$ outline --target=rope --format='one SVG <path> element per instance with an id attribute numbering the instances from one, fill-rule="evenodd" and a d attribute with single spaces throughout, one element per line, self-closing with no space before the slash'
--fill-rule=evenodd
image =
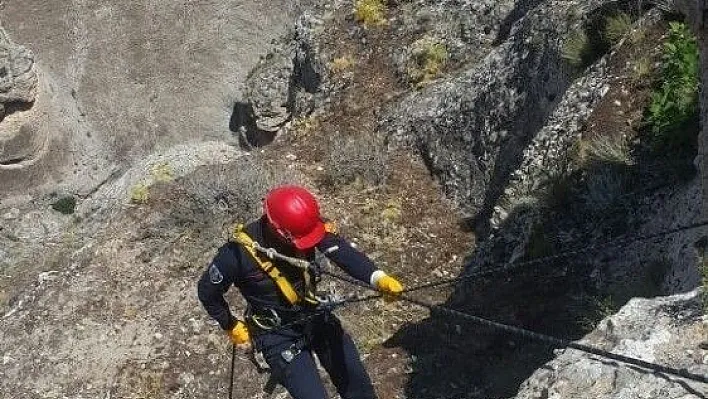
<path id="1" fill-rule="evenodd" d="M 230 371 L 229 390 L 229 399 L 233 399 L 234 374 L 235 368 L 236 349 L 236 345 L 234 344 L 233 343 L 232 348 L 231 367 Z"/>
<path id="2" fill-rule="evenodd" d="M 654 363 L 631 357 L 614 353 L 586 345 L 489 320 L 440 305 L 430 304 L 401 294 L 400 299 L 424 308 L 468 320 L 477 324 L 532 340 L 544 342 L 558 348 L 570 348 L 605 358 L 641 367 L 659 373 L 667 374 L 703 383 L 708 383 L 708 376 L 692 373 L 685 369 L 680 369 Z M 546 262 L 568 256 L 582 253 L 597 247 L 607 248 L 630 244 L 662 237 L 681 232 L 708 226 L 708 222 L 701 222 L 683 226 L 653 234 L 616 240 L 600 244 L 595 244 L 585 247 L 527 261 L 508 264 L 499 268 L 484 271 L 451 279 L 442 280 L 410 288 L 403 292 L 408 292 L 452 283 L 476 277 L 508 271 L 526 265 Z M 313 319 L 323 313 L 348 303 L 361 302 L 380 297 L 380 294 L 361 298 L 349 298 L 329 304 L 324 308 L 302 318 L 278 327 L 274 331 L 284 329 L 303 322 Z M 255 248 L 271 257 L 277 258 L 299 267 L 309 267 L 309 263 L 305 260 L 285 256 L 278 253 L 271 248 L 264 248 L 256 243 Z M 376 291 L 375 289 L 364 283 L 346 276 L 322 270 L 324 274 L 353 285 Z"/>
<path id="3" fill-rule="evenodd" d="M 405 289 L 404 293 L 412 292 L 424 289 L 453 284 L 466 280 L 498 274 L 516 269 L 520 267 L 535 264 L 544 263 L 569 256 L 584 253 L 593 249 L 606 249 L 635 243 L 663 237 L 681 232 L 708 226 L 708 221 L 704 221 L 683 226 L 648 235 L 632 237 L 620 238 L 609 242 L 598 243 L 572 250 L 560 252 L 552 255 L 541 257 L 526 261 L 509 263 L 498 267 L 453 278 L 439 280 L 432 282 L 423 284 Z M 492 265 L 501 265 L 500 262 Z"/>
<path id="4" fill-rule="evenodd" d="M 427 309 L 433 312 L 435 311 L 468 320 L 477 324 L 531 340 L 543 342 L 559 348 L 571 348 L 605 358 L 641 367 L 655 372 L 672 375 L 691 380 L 708 384 L 708 376 L 690 372 L 686 369 L 680 369 L 658 364 L 596 348 L 591 346 L 570 341 L 493 321 L 476 316 L 443 306 L 428 303 L 402 295 L 400 299 Z M 358 286 L 373 289 L 367 285 L 351 278 L 330 272 L 324 272 L 329 276 Z"/>

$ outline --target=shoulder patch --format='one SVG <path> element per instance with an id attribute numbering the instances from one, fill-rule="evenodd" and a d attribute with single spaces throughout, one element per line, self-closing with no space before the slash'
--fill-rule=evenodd
<path id="1" fill-rule="evenodd" d="M 223 275 L 220 271 L 216 265 L 216 264 L 212 263 L 209 267 L 209 274 L 210 280 L 212 284 L 220 284 L 223 280 Z"/>

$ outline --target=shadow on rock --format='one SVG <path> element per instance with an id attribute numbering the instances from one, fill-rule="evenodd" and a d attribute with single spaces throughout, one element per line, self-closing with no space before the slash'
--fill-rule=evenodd
<path id="1" fill-rule="evenodd" d="M 235 102 L 229 122 L 229 129 L 237 138 L 241 148 L 248 150 L 265 146 L 269 144 L 275 139 L 276 133 L 264 130 L 258 128 L 254 111 L 252 104 L 243 102 Z"/>

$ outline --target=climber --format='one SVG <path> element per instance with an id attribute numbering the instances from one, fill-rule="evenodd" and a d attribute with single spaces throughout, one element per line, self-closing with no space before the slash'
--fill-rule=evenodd
<path id="1" fill-rule="evenodd" d="M 247 348 L 252 344 L 254 350 L 262 356 L 276 379 L 296 399 L 326 399 L 327 393 L 319 376 L 313 353 L 317 356 L 343 399 L 371 399 L 377 396 L 351 337 L 344 331 L 338 319 L 323 305 L 327 302 L 316 289 L 319 265 L 323 255 L 351 276 L 375 287 L 389 300 L 395 300 L 404 289 L 397 280 L 375 267 L 371 260 L 338 234 L 332 224 L 321 219 L 318 202 L 310 192 L 298 186 L 286 185 L 270 190 L 263 202 L 264 213 L 260 218 L 236 230 L 232 240 L 222 246 L 198 283 L 198 296 L 209 315 L 215 319 L 237 347 Z M 242 321 L 233 316 L 223 295 L 234 284 L 248 304 Z M 279 254 L 309 261 L 312 266 L 306 269 L 297 267 L 274 256 L 269 256 L 254 249 L 254 243 L 261 247 L 271 248 Z"/>

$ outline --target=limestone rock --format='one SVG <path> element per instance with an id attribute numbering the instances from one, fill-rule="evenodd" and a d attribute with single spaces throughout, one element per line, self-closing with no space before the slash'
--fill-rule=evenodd
<path id="1" fill-rule="evenodd" d="M 702 361 L 708 353 L 704 348 L 708 330 L 708 320 L 703 316 L 699 289 L 689 293 L 663 298 L 631 300 L 620 312 L 604 320 L 597 329 L 579 342 L 608 351 L 676 368 L 685 368 L 690 372 L 704 375 L 708 374 L 708 366 Z M 667 376 L 601 359 L 575 350 L 569 349 L 559 353 L 557 358 L 535 372 L 521 387 L 516 399 L 531 399 L 582 398 L 604 399 L 655 398 L 678 399 L 701 398 L 708 388 L 706 384 L 683 380 L 672 376 Z"/>
<path id="2" fill-rule="evenodd" d="M 388 112 L 380 125 L 394 139 L 419 149 L 434 173 L 442 182 L 445 191 L 472 215 L 489 209 L 500 196 L 500 188 L 518 163 L 523 150 L 559 103 L 561 96 L 571 84 L 577 72 L 561 55 L 564 41 L 571 32 L 584 29 L 591 20 L 601 17 L 610 2 L 603 0 L 587 1 L 546 1 L 533 8 L 510 29 L 510 38 L 490 52 L 483 60 L 453 79 L 434 84 L 419 92 L 410 94 Z"/>
<path id="3" fill-rule="evenodd" d="M 4 30 L 0 27 L 0 118 L 4 116 L 8 104 L 17 102 L 24 103 L 31 103 L 35 100 L 37 84 L 37 76 L 34 65 L 34 56 L 31 51 L 22 46 L 16 44 L 12 42 Z"/>
<path id="4" fill-rule="evenodd" d="M 286 36 L 284 40 L 276 45 L 256 66 L 251 72 L 247 80 L 243 103 L 247 104 L 248 114 L 240 118 L 240 123 L 246 131 L 250 143 L 259 145 L 269 141 L 275 133 L 296 115 L 308 114 L 314 108 L 313 95 L 319 90 L 323 77 L 324 63 L 318 58 L 314 30 L 322 21 L 306 12 L 298 20 L 291 34 Z M 262 138 L 267 135 L 269 139 Z"/>

